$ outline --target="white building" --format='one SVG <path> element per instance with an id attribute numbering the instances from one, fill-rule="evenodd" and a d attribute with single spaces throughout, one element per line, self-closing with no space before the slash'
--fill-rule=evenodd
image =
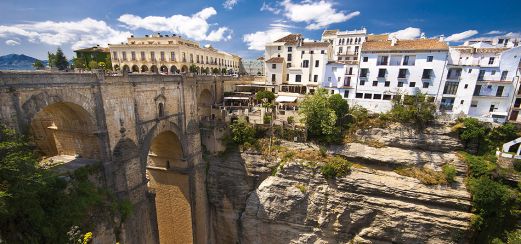
<path id="1" fill-rule="evenodd" d="M 333 47 L 333 58 L 338 64 L 333 64 L 329 70 L 334 73 L 332 69 L 340 70 L 339 69 L 338 63 L 344 64 L 343 71 L 344 73 L 340 81 L 336 81 L 334 86 L 336 87 L 335 92 L 341 94 L 347 99 L 353 99 L 355 95 L 355 86 L 358 82 L 359 66 L 362 45 L 366 40 L 367 34 L 367 30 L 364 28 L 360 30 L 345 31 L 333 30 L 325 30 L 322 35 L 322 41 L 332 43 Z M 329 79 L 330 75 L 327 75 L 326 79 Z M 325 85 L 328 85 L 327 81 Z"/>
<path id="2" fill-rule="evenodd" d="M 441 98 L 440 110 L 445 112 L 454 116 L 467 115 L 485 120 L 505 121 L 510 110 L 519 78 L 519 61 L 521 57 L 521 47 L 512 48 L 500 47 L 483 42 L 467 42 L 462 46 L 451 47 L 447 67 L 447 74 L 444 78 L 444 88 L 439 95 Z M 514 112 L 513 120 L 517 120 L 517 114 Z"/>
<path id="3" fill-rule="evenodd" d="M 291 34 L 266 45 L 265 54 L 266 66 L 265 70 L 267 82 L 278 86 L 278 91 L 283 92 L 303 94 L 311 93 L 318 87 L 325 77 L 325 67 L 328 61 L 331 57 L 331 45 L 327 42 L 305 42 L 301 34 Z"/>
<path id="4" fill-rule="evenodd" d="M 414 95 L 419 92 L 427 94 L 432 99 L 436 98 L 440 88 L 448 53 L 448 46 L 445 42 L 435 39 L 397 40 L 396 38 L 385 35 L 369 35 L 366 42 L 363 43 L 360 63 L 359 80 L 356 86 L 356 92 L 352 103 L 360 105 L 374 112 L 386 112 L 392 108 L 392 99 L 401 99 L 403 95 Z"/>

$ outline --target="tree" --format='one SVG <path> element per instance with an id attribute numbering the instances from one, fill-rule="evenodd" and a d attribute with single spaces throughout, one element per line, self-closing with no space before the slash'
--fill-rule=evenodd
<path id="1" fill-rule="evenodd" d="M 484 123 L 475 118 L 464 118 L 462 122 L 463 126 L 458 129 L 460 139 L 462 140 L 468 150 L 471 146 L 475 146 L 475 152 L 482 152 L 487 149 L 484 149 L 485 145 L 485 139 L 490 130 L 488 126 Z"/>
<path id="2" fill-rule="evenodd" d="M 33 62 L 33 67 L 37 70 L 43 69 L 44 67 L 43 63 L 39 60 L 35 60 L 34 64 Z"/>
<path id="3" fill-rule="evenodd" d="M 226 68 L 222 68 L 221 73 L 222 74 L 226 74 L 227 70 L 226 72 Z"/>
<path id="4" fill-rule="evenodd" d="M 58 48 L 56 52 L 54 61 L 55 61 L 56 68 L 57 68 L 60 70 L 64 70 L 68 68 L 69 64 L 66 57 L 65 56 L 61 48 Z"/>
<path id="5" fill-rule="evenodd" d="M 275 94 L 271 91 L 264 90 L 256 93 L 256 100 L 268 102 L 272 102 L 275 98 Z"/>
<path id="6" fill-rule="evenodd" d="M 85 69 L 86 67 L 85 61 L 81 58 L 74 58 L 73 61 L 74 68 L 81 69 Z"/>
<path id="7" fill-rule="evenodd" d="M 419 129 L 423 129 L 434 122 L 435 118 L 436 106 L 433 101 L 427 95 L 422 93 L 419 93 L 413 96 L 407 95 L 402 102 L 398 99 L 393 100 L 393 107 L 389 113 L 392 119 L 395 121 L 416 126 Z"/>
<path id="8" fill-rule="evenodd" d="M 56 67 L 56 55 L 54 53 L 48 52 L 48 63 L 49 67 L 52 67 L 50 68 Z"/>
<path id="9" fill-rule="evenodd" d="M 197 73 L 197 66 L 195 64 L 191 64 L 189 67 L 189 72 L 192 73 Z"/>
<path id="10" fill-rule="evenodd" d="M 105 63 L 106 62 L 99 62 L 98 65 L 99 68 L 105 70 L 107 67 Z"/>
<path id="11" fill-rule="evenodd" d="M 220 72 L 221 71 L 217 68 L 213 68 L 212 71 L 213 74 L 219 74 Z"/>
<path id="12" fill-rule="evenodd" d="M 335 126 L 337 118 L 334 110 L 330 106 L 328 97 L 328 93 L 326 89 L 320 88 L 312 95 L 307 95 L 300 105 L 299 113 L 303 116 L 303 121 L 306 126 L 310 136 L 326 142 L 332 142 L 342 138 L 338 136 L 340 129 Z"/>
<path id="13" fill-rule="evenodd" d="M 236 144 L 241 145 L 242 145 L 246 143 L 250 143 L 250 144 L 254 142 L 255 130 L 244 118 L 239 118 L 239 119 L 230 125 L 230 126 L 232 133 L 232 139 Z"/>
<path id="14" fill-rule="evenodd" d="M 332 95 L 328 98 L 330 106 L 335 112 L 335 114 L 337 118 L 337 122 L 339 122 L 347 115 L 349 110 L 349 106 L 346 100 L 342 98 L 343 97 L 339 94 L 336 94 Z"/>
<path id="15" fill-rule="evenodd" d="M 98 62 L 94 61 L 96 60 L 91 60 L 88 65 L 89 67 L 89 69 L 93 70 L 98 69 Z"/>

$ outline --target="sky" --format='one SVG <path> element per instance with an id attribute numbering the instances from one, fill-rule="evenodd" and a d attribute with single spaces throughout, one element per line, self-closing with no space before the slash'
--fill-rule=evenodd
<path id="1" fill-rule="evenodd" d="M 212 0 L 208 1 L 140 0 L 111 1 L 101 0 L 70 0 L 66 1 L 50 0 L 0 0 L 0 55 L 15 53 L 24 54 L 41 59 L 47 59 L 47 51 L 53 52 L 60 46 L 70 59 L 74 49 L 124 42 L 129 35 L 142 36 L 155 33 L 170 34 L 174 33 L 186 38 L 197 41 L 202 45 L 209 44 L 224 51 L 236 54 L 246 59 L 254 59 L 262 55 L 265 43 L 273 41 L 290 33 L 301 33 L 309 40 L 319 40 L 324 29 L 352 30 L 365 27 L 370 34 L 395 33 L 399 39 L 418 38 L 423 32 L 426 37 L 438 37 L 443 34 L 452 46 L 470 38 L 502 35 L 521 36 L 521 0 L 498 0 L 494 1 L 474 0 L 296 0 Z"/>

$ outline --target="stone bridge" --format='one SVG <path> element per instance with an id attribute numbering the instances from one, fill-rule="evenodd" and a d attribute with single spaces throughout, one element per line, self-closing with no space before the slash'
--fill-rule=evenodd
<path id="1" fill-rule="evenodd" d="M 0 122 L 27 134 L 45 156 L 69 155 L 74 160 L 95 160 L 103 164 L 106 188 L 110 189 L 120 198 L 130 200 L 134 206 L 134 212 L 124 224 L 120 237 L 122 243 L 207 243 L 209 239 L 209 220 L 205 184 L 205 164 L 202 158 L 199 119 L 212 116 L 211 106 L 222 102 L 224 81 L 233 77 L 125 74 L 116 76 L 105 76 L 101 74 L 82 73 L 0 72 Z M 113 238 L 108 234 L 107 239 Z"/>

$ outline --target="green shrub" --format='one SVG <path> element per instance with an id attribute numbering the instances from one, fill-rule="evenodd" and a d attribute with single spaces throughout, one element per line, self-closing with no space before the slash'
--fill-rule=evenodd
<path id="1" fill-rule="evenodd" d="M 473 205 L 479 214 L 484 217 L 491 216 L 496 216 L 500 217 L 504 216 L 506 207 L 510 203 L 511 199 L 510 191 L 507 186 L 501 184 L 493 180 L 486 176 L 482 176 L 478 178 L 471 178 L 469 181 L 469 189 L 472 195 Z"/>
<path id="2" fill-rule="evenodd" d="M 521 160 L 517 159 L 513 161 L 513 167 L 517 172 L 521 172 Z"/>
<path id="3" fill-rule="evenodd" d="M 342 177 L 346 175 L 350 172 L 352 164 L 348 161 L 339 156 L 335 156 L 329 160 L 322 166 L 320 170 L 323 176 L 327 179 L 333 179 L 337 177 Z"/>
<path id="4" fill-rule="evenodd" d="M 267 114 L 265 114 L 263 118 L 263 123 L 266 124 L 270 124 L 272 119 L 272 116 Z"/>
<path id="5" fill-rule="evenodd" d="M 467 153 L 464 153 L 463 156 L 469 167 L 469 175 L 474 178 L 477 178 L 483 176 L 487 176 L 491 175 L 496 168 L 495 162 L 494 164 L 495 158 L 496 157 L 492 156 L 487 157 L 471 155 Z"/>
<path id="6" fill-rule="evenodd" d="M 426 94 L 419 93 L 413 96 L 405 96 L 404 101 L 402 102 L 398 100 L 393 100 L 393 107 L 389 112 L 390 118 L 394 121 L 415 126 L 419 129 L 422 129 L 434 122 L 435 118 L 436 107 L 435 103 L 428 98 Z"/>
<path id="7" fill-rule="evenodd" d="M 292 116 L 288 116 L 287 119 L 287 123 L 289 124 L 293 124 L 294 122 L 294 117 Z"/>
<path id="8" fill-rule="evenodd" d="M 322 157 L 326 157 L 327 155 L 327 148 L 323 146 L 319 146 L 319 152 Z"/>
<path id="9" fill-rule="evenodd" d="M 230 125 L 230 126 L 232 133 L 232 139 L 236 144 L 241 145 L 248 143 L 253 144 L 254 142 L 255 130 L 244 118 L 239 118 L 239 119 Z"/>
<path id="10" fill-rule="evenodd" d="M 455 178 L 457 171 L 456 173 L 456 168 L 452 165 L 448 164 L 444 164 L 442 168 L 442 171 L 444 175 L 446 180 L 450 183 L 455 182 Z"/>

